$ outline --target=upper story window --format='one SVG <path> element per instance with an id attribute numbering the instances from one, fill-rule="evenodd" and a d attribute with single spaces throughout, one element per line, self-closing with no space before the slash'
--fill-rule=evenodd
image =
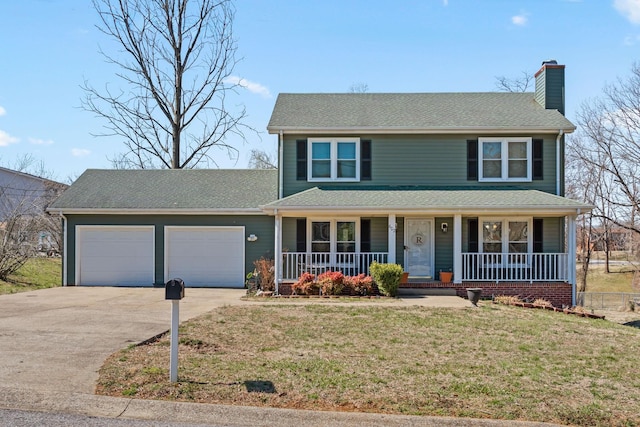
<path id="1" fill-rule="evenodd" d="M 360 138 L 308 138 L 308 181 L 360 181 Z"/>
<path id="2" fill-rule="evenodd" d="M 506 137 L 504 138 L 479 138 L 479 157 L 480 181 L 518 181 L 520 182 L 531 181 L 532 138 L 523 137 Z"/>

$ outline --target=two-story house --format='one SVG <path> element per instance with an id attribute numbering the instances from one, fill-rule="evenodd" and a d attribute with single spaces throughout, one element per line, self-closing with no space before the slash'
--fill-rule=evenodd
<path id="1" fill-rule="evenodd" d="M 279 94 L 267 130 L 278 137 L 278 171 L 87 171 L 52 207 L 65 218 L 69 252 L 65 257 L 67 284 L 117 284 L 124 280 L 101 270 L 113 270 L 130 258 L 121 247 L 135 226 L 143 239 L 144 267 L 136 282 L 158 285 L 179 274 L 188 286 L 242 286 L 244 275 L 253 270 L 253 261 L 264 255 L 274 257 L 277 292 L 286 293 L 301 273 L 339 270 L 350 275 L 367 272 L 371 261 L 399 263 L 410 276 L 410 286 L 454 289 L 462 296 L 466 287 L 483 287 L 485 294 L 517 294 L 528 297 L 543 297 L 558 305 L 574 302 L 576 235 L 575 217 L 591 206 L 564 198 L 564 138 L 576 128 L 564 115 L 564 65 L 546 61 L 536 75 L 536 93 L 433 93 Z M 99 248 L 106 240 L 120 249 Z M 453 280 L 444 280 L 441 272 L 453 272 Z M 100 264 L 101 274 L 92 270 L 92 262 Z M 96 252 L 88 257 L 86 247 Z"/>

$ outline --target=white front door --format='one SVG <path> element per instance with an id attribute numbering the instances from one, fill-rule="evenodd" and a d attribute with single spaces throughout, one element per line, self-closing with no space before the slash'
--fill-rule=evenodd
<path id="1" fill-rule="evenodd" d="M 405 270 L 409 273 L 410 277 L 416 277 L 433 278 L 433 220 L 424 218 L 405 218 Z"/>

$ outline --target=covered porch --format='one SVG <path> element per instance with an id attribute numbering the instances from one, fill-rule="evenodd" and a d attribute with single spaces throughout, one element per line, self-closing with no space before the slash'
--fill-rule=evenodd
<path id="1" fill-rule="evenodd" d="M 265 211 L 275 216 L 275 258 L 276 290 L 283 284 L 295 282 L 302 273 L 320 274 L 326 271 L 340 271 L 346 275 L 369 274 L 369 266 L 373 262 L 401 264 L 413 282 L 424 286 L 462 288 L 466 286 L 519 283 L 534 288 L 533 284 L 575 284 L 576 225 L 575 217 L 590 206 L 536 190 L 467 190 L 423 189 L 413 188 L 399 188 L 345 190 L 316 188 L 284 198 L 263 207 Z M 442 279 L 441 272 L 453 272 L 453 280 Z"/>

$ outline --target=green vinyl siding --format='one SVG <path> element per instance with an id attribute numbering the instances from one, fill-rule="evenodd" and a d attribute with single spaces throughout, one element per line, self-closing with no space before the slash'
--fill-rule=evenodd
<path id="1" fill-rule="evenodd" d="M 371 219 L 371 252 L 388 252 L 388 219 L 385 217 L 376 217 Z"/>
<path id="2" fill-rule="evenodd" d="M 358 183 L 312 182 L 296 179 L 296 140 L 307 138 L 303 135 L 285 136 L 283 154 L 283 196 L 287 196 L 317 186 L 326 187 L 398 185 L 409 185 L 485 187 L 513 186 L 512 181 L 503 183 L 467 181 L 467 140 L 493 135 L 392 135 L 388 136 L 350 135 L 371 141 L 372 161 L 372 179 Z M 516 183 L 520 187 L 554 193 L 556 189 L 555 135 L 525 134 L 514 134 L 508 136 L 520 136 L 543 139 L 543 180 L 521 183 Z"/>
<path id="3" fill-rule="evenodd" d="M 261 257 L 273 258 L 274 240 L 274 218 L 262 215 L 214 216 L 194 216 L 188 215 L 182 216 L 160 215 L 67 215 L 67 226 L 66 267 L 68 284 L 75 284 L 76 238 L 76 226 L 80 225 L 117 226 L 131 225 L 155 227 L 155 286 L 162 286 L 164 282 L 164 226 L 243 226 L 245 231 L 245 275 L 254 269 L 253 262 Z M 246 238 L 251 234 L 258 236 L 258 240 L 254 242 L 247 242 Z"/>
<path id="4" fill-rule="evenodd" d="M 564 253 L 564 222 L 563 218 L 543 218 L 543 252 L 548 253 Z"/>
<path id="5" fill-rule="evenodd" d="M 283 252 L 297 252 L 297 237 L 296 233 L 297 227 L 297 218 L 291 218 L 287 217 L 282 219 L 282 248 Z"/>
<path id="6" fill-rule="evenodd" d="M 453 217 L 444 217 L 446 218 L 437 217 L 435 220 L 434 234 L 435 244 L 435 260 L 434 273 L 438 273 L 441 271 L 453 271 Z M 448 230 L 446 233 L 442 232 L 441 227 L 442 223 L 448 223 Z"/>

